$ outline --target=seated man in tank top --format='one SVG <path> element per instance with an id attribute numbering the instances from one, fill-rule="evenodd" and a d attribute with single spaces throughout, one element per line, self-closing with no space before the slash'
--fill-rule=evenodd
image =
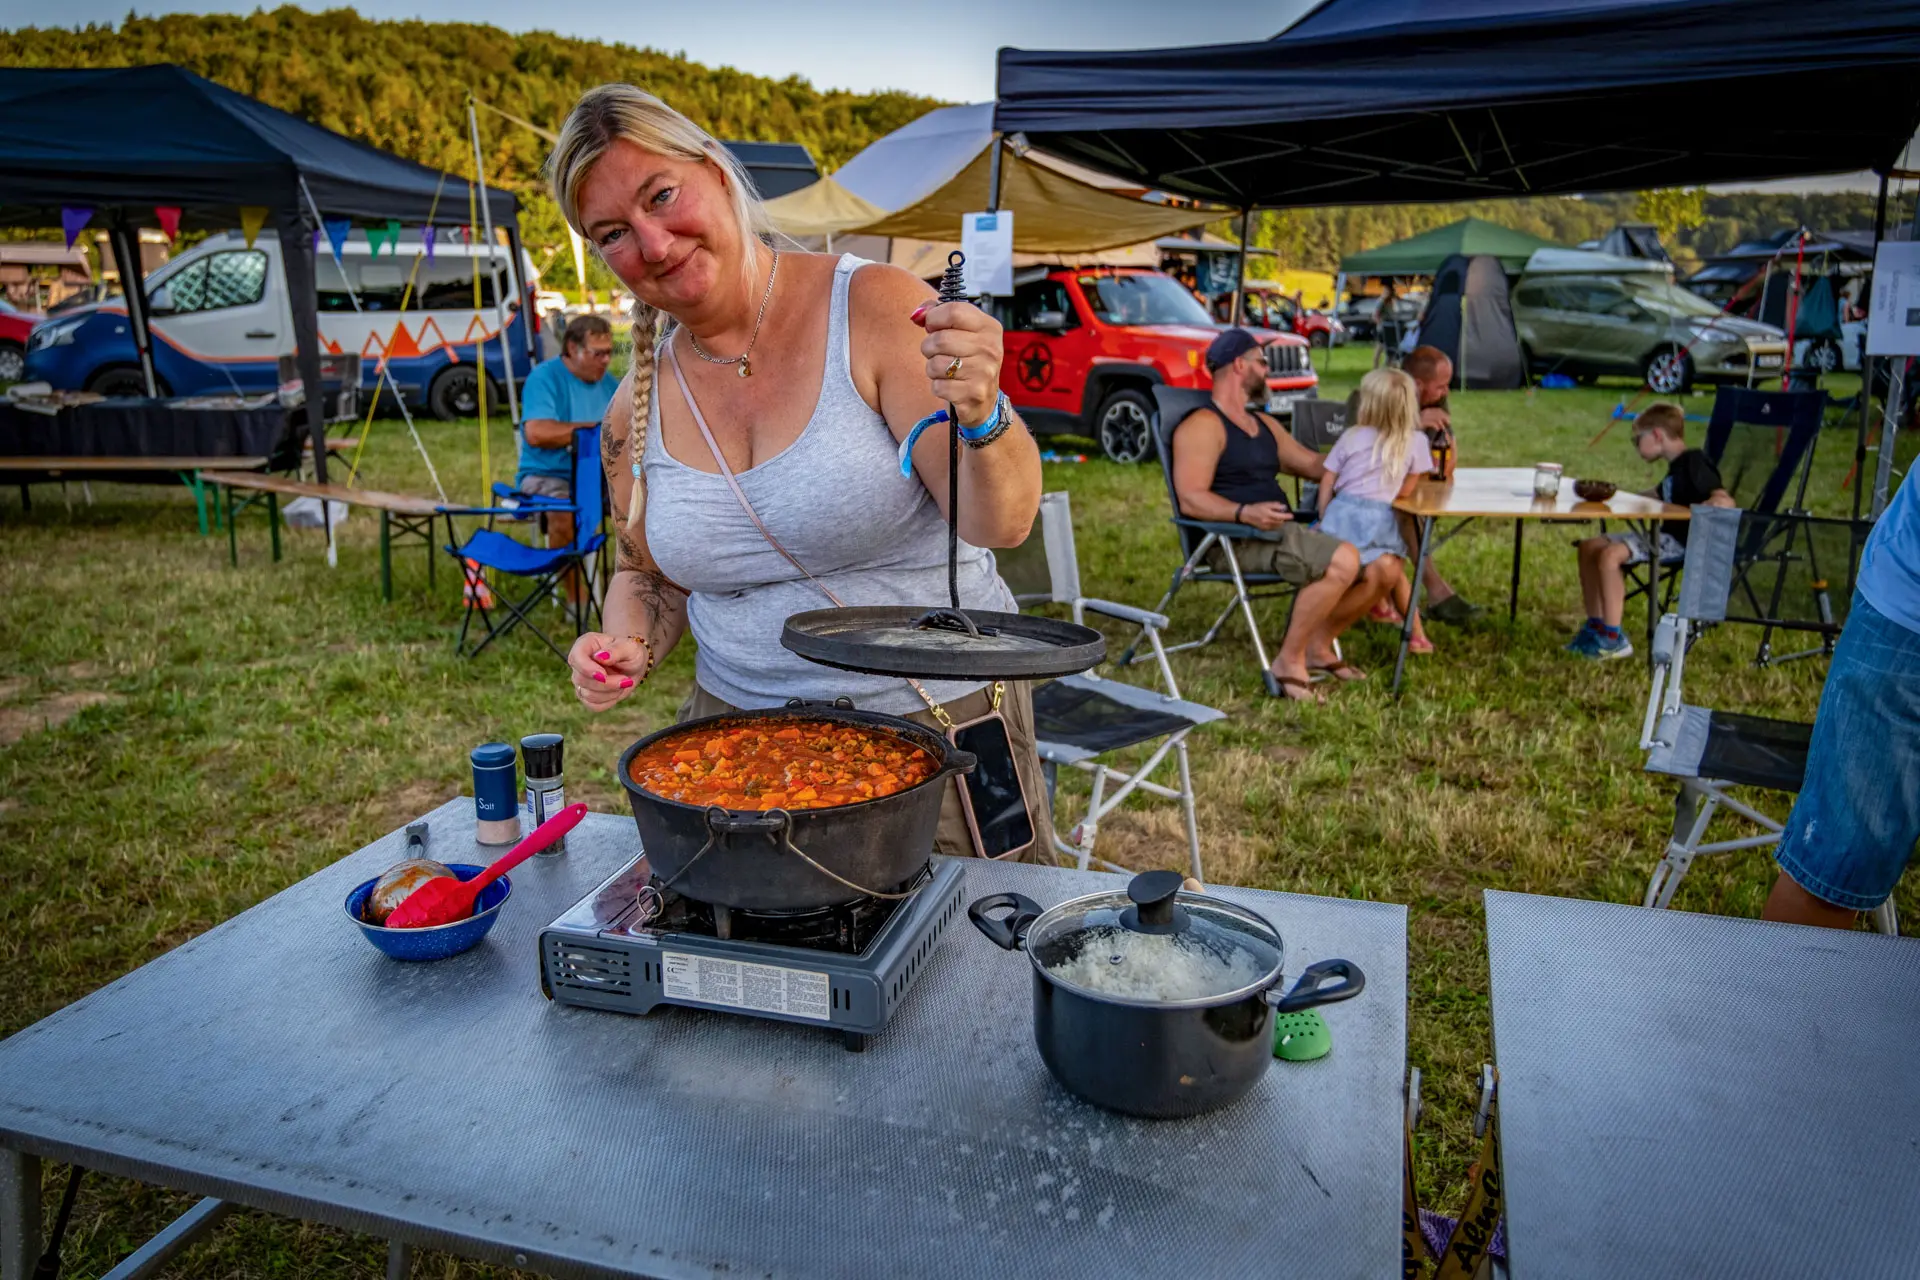
<path id="1" fill-rule="evenodd" d="M 1183 514 L 1195 519 L 1240 524 L 1273 534 L 1271 538 L 1236 540 L 1235 555 L 1243 572 L 1275 575 L 1298 587 L 1288 627 L 1271 668 L 1285 695 L 1296 700 L 1316 699 L 1310 683 L 1313 672 L 1326 672 L 1343 681 L 1359 680 L 1366 674 L 1339 658 L 1336 639 L 1391 589 L 1386 567 L 1378 562 L 1362 571 L 1356 547 L 1296 523 L 1278 480 L 1282 472 L 1316 480 L 1324 473 L 1320 455 L 1296 442 L 1273 418 L 1249 406 L 1266 391 L 1267 367 L 1262 349 L 1246 330 L 1230 328 L 1213 341 L 1206 356 L 1213 381 L 1212 406 L 1194 411 L 1176 427 L 1172 439 L 1173 480 Z M 1228 569 L 1223 548 L 1217 544 L 1208 551 L 1208 563 L 1219 572 Z"/>

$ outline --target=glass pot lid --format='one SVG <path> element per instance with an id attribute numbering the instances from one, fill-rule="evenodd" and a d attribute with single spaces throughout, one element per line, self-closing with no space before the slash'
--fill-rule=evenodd
<path id="1" fill-rule="evenodd" d="M 1105 639 L 1097 630 L 1065 621 L 1017 613 L 921 606 L 857 606 L 807 611 L 787 618 L 781 637 L 783 647 L 810 661 L 841 669 L 888 676 L 934 679 L 1010 680 L 1055 678 L 1092 669 L 1105 657 Z"/>
<path id="2" fill-rule="evenodd" d="M 1162 871 L 1136 875 L 1125 889 L 1070 900 L 1044 913 L 1027 932 L 1025 946 L 1036 968 L 1054 982 L 1102 1000 L 1149 1005 L 1206 1004 L 1263 990 L 1279 979 L 1285 952 L 1278 932 L 1255 912 L 1207 895 L 1183 890 L 1179 873 Z"/>

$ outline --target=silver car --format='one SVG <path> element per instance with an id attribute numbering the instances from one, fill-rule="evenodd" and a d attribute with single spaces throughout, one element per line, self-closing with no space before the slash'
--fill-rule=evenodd
<path id="1" fill-rule="evenodd" d="M 1658 395 L 1685 392 L 1695 381 L 1749 383 L 1782 370 L 1786 351 L 1785 334 L 1772 326 L 1724 314 L 1719 308 L 1671 282 L 1664 274 L 1527 274 L 1510 295 L 1514 322 L 1525 360 L 1536 374 L 1560 372 L 1584 379 L 1603 374 L 1636 375 Z"/>

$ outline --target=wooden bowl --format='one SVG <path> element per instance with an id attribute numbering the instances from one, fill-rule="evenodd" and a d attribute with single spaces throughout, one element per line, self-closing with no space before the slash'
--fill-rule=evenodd
<path id="1" fill-rule="evenodd" d="M 1601 480 L 1587 479 L 1577 479 L 1573 486 L 1575 495 L 1583 501 L 1596 502 L 1606 502 L 1618 492 L 1617 486 L 1612 483 Z"/>

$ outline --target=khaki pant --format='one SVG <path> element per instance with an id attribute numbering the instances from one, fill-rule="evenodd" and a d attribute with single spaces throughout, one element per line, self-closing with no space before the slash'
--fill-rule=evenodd
<path id="1" fill-rule="evenodd" d="M 1034 830 L 1035 841 L 1025 852 L 1012 856 L 1021 861 L 1052 863 L 1051 813 L 1037 749 L 1030 684 L 1023 682 L 1008 682 L 1001 708 Z M 934 851 L 945 856 L 973 856 L 975 851 L 960 800 L 961 777 L 950 778 L 943 798 Z M 681 722 L 740 710 L 696 685 L 677 713 Z M 955 724 L 962 725 L 985 716 L 991 709 L 991 689 L 983 689 L 943 705 Z M 945 734 L 931 712 L 925 709 L 904 717 Z"/>

